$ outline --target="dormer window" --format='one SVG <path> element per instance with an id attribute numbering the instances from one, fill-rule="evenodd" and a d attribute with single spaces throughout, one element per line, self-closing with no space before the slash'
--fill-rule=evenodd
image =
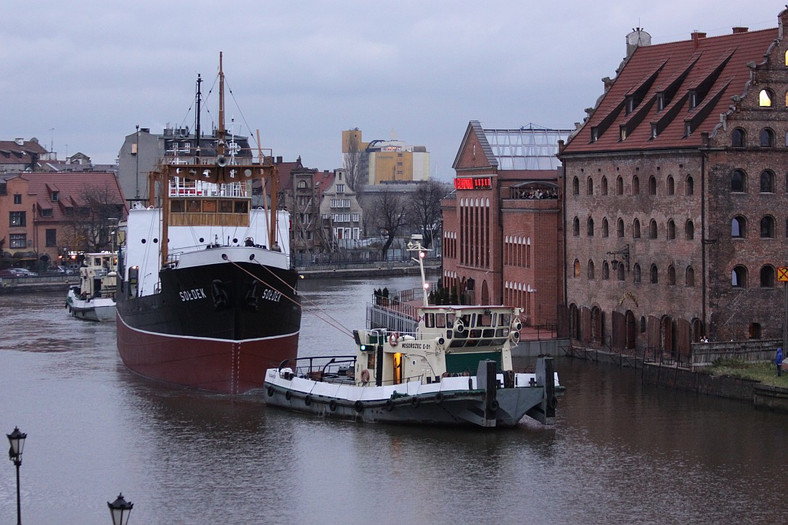
<path id="1" fill-rule="evenodd" d="M 690 109 L 694 109 L 697 105 L 697 93 L 695 90 L 691 90 L 690 89 L 688 98 L 689 102 L 689 107 Z M 689 133 L 686 134 L 689 135 Z"/>
<path id="2" fill-rule="evenodd" d="M 53 202 L 58 202 L 59 196 L 59 191 L 52 191 L 51 196 L 52 203 Z"/>
<path id="3" fill-rule="evenodd" d="M 651 140 L 657 138 L 658 132 L 657 125 L 656 123 L 652 123 L 651 126 L 651 137 L 650 135 Z"/>
<path id="4" fill-rule="evenodd" d="M 591 130 L 591 142 L 596 142 L 598 139 L 598 128 L 596 127 L 592 127 Z"/>
<path id="5" fill-rule="evenodd" d="M 627 137 L 627 130 L 625 126 L 621 126 L 620 129 L 620 141 L 624 141 Z"/>
<path id="6" fill-rule="evenodd" d="M 664 93 L 661 92 L 657 94 L 657 111 L 662 111 L 665 107 L 665 98 Z"/>
<path id="7" fill-rule="evenodd" d="M 634 109 L 634 100 L 632 96 L 628 96 L 626 99 L 625 105 L 626 109 L 626 114 L 629 115 Z"/>

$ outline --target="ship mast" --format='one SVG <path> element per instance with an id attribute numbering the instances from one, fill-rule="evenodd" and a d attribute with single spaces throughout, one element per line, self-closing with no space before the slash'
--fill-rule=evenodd
<path id="1" fill-rule="evenodd" d="M 224 53 L 220 52 L 219 61 L 219 118 L 217 134 L 217 162 L 225 153 L 225 138 L 226 134 L 225 123 L 225 112 L 224 89 L 223 57 Z"/>

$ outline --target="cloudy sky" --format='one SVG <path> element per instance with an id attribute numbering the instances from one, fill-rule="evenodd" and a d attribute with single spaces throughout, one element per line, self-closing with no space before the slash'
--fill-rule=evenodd
<path id="1" fill-rule="evenodd" d="M 625 35 L 638 25 L 650 33 L 654 44 L 687 39 L 694 29 L 712 36 L 728 33 L 736 25 L 756 30 L 774 27 L 786 0 L 750 2 L 727 0 L 533 1 L 525 0 L 368 2 L 364 1 L 236 0 L 232 2 L 138 0 L 134 2 L 40 0 L 15 2 L 5 6 L 0 34 L 0 93 L 4 105 L 0 117 L 0 139 L 35 138 L 62 158 L 79 150 L 100 163 L 114 162 L 125 137 L 139 125 L 159 133 L 166 124 L 193 126 L 192 105 L 196 75 L 201 73 L 206 94 L 217 74 L 219 51 L 224 52 L 224 70 L 231 93 L 227 98 L 227 114 L 235 119 L 237 132 L 253 134 L 260 129 L 262 145 L 292 161 L 299 155 L 308 168 L 331 169 L 341 166 L 341 130 L 359 127 L 365 140 L 395 138 L 429 149 L 433 176 L 448 181 L 453 175 L 451 165 L 469 120 L 480 120 L 485 127 L 516 128 L 530 123 L 551 128 L 573 128 L 602 92 L 601 77 L 612 76 L 625 54 Z M 203 115 L 203 129 L 210 128 L 211 116 Z M 215 108 L 218 101 L 214 93 L 207 103 Z"/>

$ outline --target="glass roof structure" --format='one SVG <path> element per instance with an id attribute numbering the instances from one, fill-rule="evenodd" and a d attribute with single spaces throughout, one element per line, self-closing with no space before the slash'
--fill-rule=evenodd
<path id="1" fill-rule="evenodd" d="M 553 130 L 529 124 L 518 129 L 483 129 L 484 135 L 498 164 L 498 170 L 553 170 L 560 166 L 560 162 L 556 156 L 558 152 L 558 140 L 566 141 L 572 130 Z"/>

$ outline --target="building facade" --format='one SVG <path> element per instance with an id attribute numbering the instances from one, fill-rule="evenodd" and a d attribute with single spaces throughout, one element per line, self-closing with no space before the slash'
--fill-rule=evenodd
<path id="1" fill-rule="evenodd" d="M 585 345 L 620 350 L 648 350 L 676 357 L 689 356 L 692 343 L 707 339 L 721 341 L 782 337 L 782 290 L 777 286 L 779 268 L 787 266 L 786 241 L 788 234 L 788 162 L 788 54 L 783 29 L 788 16 L 784 10 L 778 17 L 778 28 L 751 32 L 738 26 L 728 35 L 710 37 L 695 31 L 688 40 L 650 46 L 639 30 L 627 36 L 628 52 L 614 79 L 605 79 L 605 93 L 559 153 L 565 169 L 566 295 L 571 337 Z"/>
<path id="2" fill-rule="evenodd" d="M 96 172 L 48 173 L 23 173 L 0 181 L 0 249 L 4 257 L 28 260 L 25 266 L 46 269 L 47 264 L 62 264 L 64 255 L 73 251 L 111 249 L 111 230 L 118 221 L 125 218 L 126 208 L 114 173 Z"/>
<path id="3" fill-rule="evenodd" d="M 361 129 L 356 128 L 351 130 L 345 130 L 342 134 L 342 151 L 345 158 L 345 169 L 358 169 L 361 174 L 362 184 L 375 185 L 387 182 L 414 182 L 430 180 L 430 156 L 425 146 L 415 146 L 396 139 L 383 140 L 363 141 Z"/>
<path id="4" fill-rule="evenodd" d="M 443 229 L 443 286 L 456 291 L 465 304 L 505 304 L 523 308 L 525 326 L 555 327 L 558 322 L 559 306 L 563 300 L 563 223 L 561 215 L 561 176 L 556 154 L 559 140 L 567 138 L 570 130 L 552 130 L 530 126 L 518 129 L 484 129 L 478 121 L 470 121 L 453 165 L 456 173 L 454 194 L 442 201 Z"/>

